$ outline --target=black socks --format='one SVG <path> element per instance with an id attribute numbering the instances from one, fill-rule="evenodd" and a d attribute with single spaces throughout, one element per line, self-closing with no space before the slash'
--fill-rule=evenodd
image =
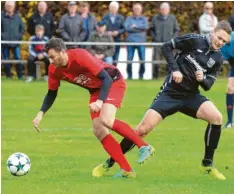
<path id="1" fill-rule="evenodd" d="M 208 166 L 212 165 L 213 161 L 214 152 L 218 145 L 221 133 L 221 125 L 208 124 L 205 134 L 205 139 L 204 137 L 205 145 L 205 153 L 204 158 L 202 162 L 202 163 L 204 166 Z"/>

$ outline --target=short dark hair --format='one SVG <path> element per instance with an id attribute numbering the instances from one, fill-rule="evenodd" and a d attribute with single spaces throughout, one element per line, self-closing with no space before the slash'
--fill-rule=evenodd
<path id="1" fill-rule="evenodd" d="M 54 50 L 59 52 L 63 50 L 67 50 L 66 46 L 63 40 L 59 38 L 51 38 L 46 45 L 45 50 L 46 48 L 46 52 L 47 52 L 51 49 L 55 49 Z"/>
<path id="2" fill-rule="evenodd" d="M 232 30 L 232 29 L 229 22 L 227 20 L 223 20 L 219 22 L 214 30 L 214 31 L 223 30 L 224 30 L 226 33 L 231 34 Z"/>

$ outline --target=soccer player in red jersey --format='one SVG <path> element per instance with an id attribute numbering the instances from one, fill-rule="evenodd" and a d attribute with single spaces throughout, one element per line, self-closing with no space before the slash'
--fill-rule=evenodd
<path id="1" fill-rule="evenodd" d="M 139 147 L 139 157 L 137 161 L 138 163 L 142 163 L 150 157 L 155 152 L 154 148 L 143 141 L 132 129 L 128 124 L 115 118 L 117 108 L 119 108 L 123 99 L 126 88 L 125 80 L 118 69 L 114 66 L 107 64 L 102 61 L 97 59 L 84 49 L 75 49 L 67 50 L 63 41 L 57 37 L 49 40 L 46 46 L 47 52 L 52 64 L 49 65 L 48 84 L 48 92 L 45 97 L 41 108 L 37 115 L 33 121 L 34 126 L 39 133 L 40 131 L 39 124 L 47 110 L 51 107 L 57 95 L 58 89 L 60 85 L 60 79 L 84 88 L 88 90 L 90 94 L 89 106 L 93 127 L 93 132 L 102 144 L 107 153 L 118 163 L 121 169 L 120 172 L 115 175 L 117 177 L 124 177 L 133 178 L 137 175 L 132 169 L 123 154 L 119 144 L 109 132 L 108 129 L 110 129 L 122 136 L 134 142 Z M 93 176 L 98 177 L 100 176 L 98 172 L 93 171 Z"/>

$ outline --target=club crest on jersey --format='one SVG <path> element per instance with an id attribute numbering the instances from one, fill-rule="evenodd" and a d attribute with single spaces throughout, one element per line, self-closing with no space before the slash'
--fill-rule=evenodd
<path id="1" fill-rule="evenodd" d="M 215 62 L 212 58 L 210 58 L 207 63 L 207 65 L 210 69 L 211 68 L 214 66 Z"/>

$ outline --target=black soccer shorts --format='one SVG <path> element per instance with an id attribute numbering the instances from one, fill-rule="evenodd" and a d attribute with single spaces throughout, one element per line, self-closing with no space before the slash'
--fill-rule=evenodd
<path id="1" fill-rule="evenodd" d="M 171 115 L 177 112 L 180 112 L 191 117 L 196 118 L 197 118 L 196 115 L 198 110 L 202 103 L 206 102 L 204 101 L 209 101 L 209 99 L 203 96 L 199 93 L 193 95 L 193 96 L 181 99 L 174 98 L 171 96 L 170 96 L 165 92 L 160 92 L 154 100 L 150 107 L 150 109 L 152 109 L 156 111 L 161 115 L 163 119 L 170 115 Z"/>

